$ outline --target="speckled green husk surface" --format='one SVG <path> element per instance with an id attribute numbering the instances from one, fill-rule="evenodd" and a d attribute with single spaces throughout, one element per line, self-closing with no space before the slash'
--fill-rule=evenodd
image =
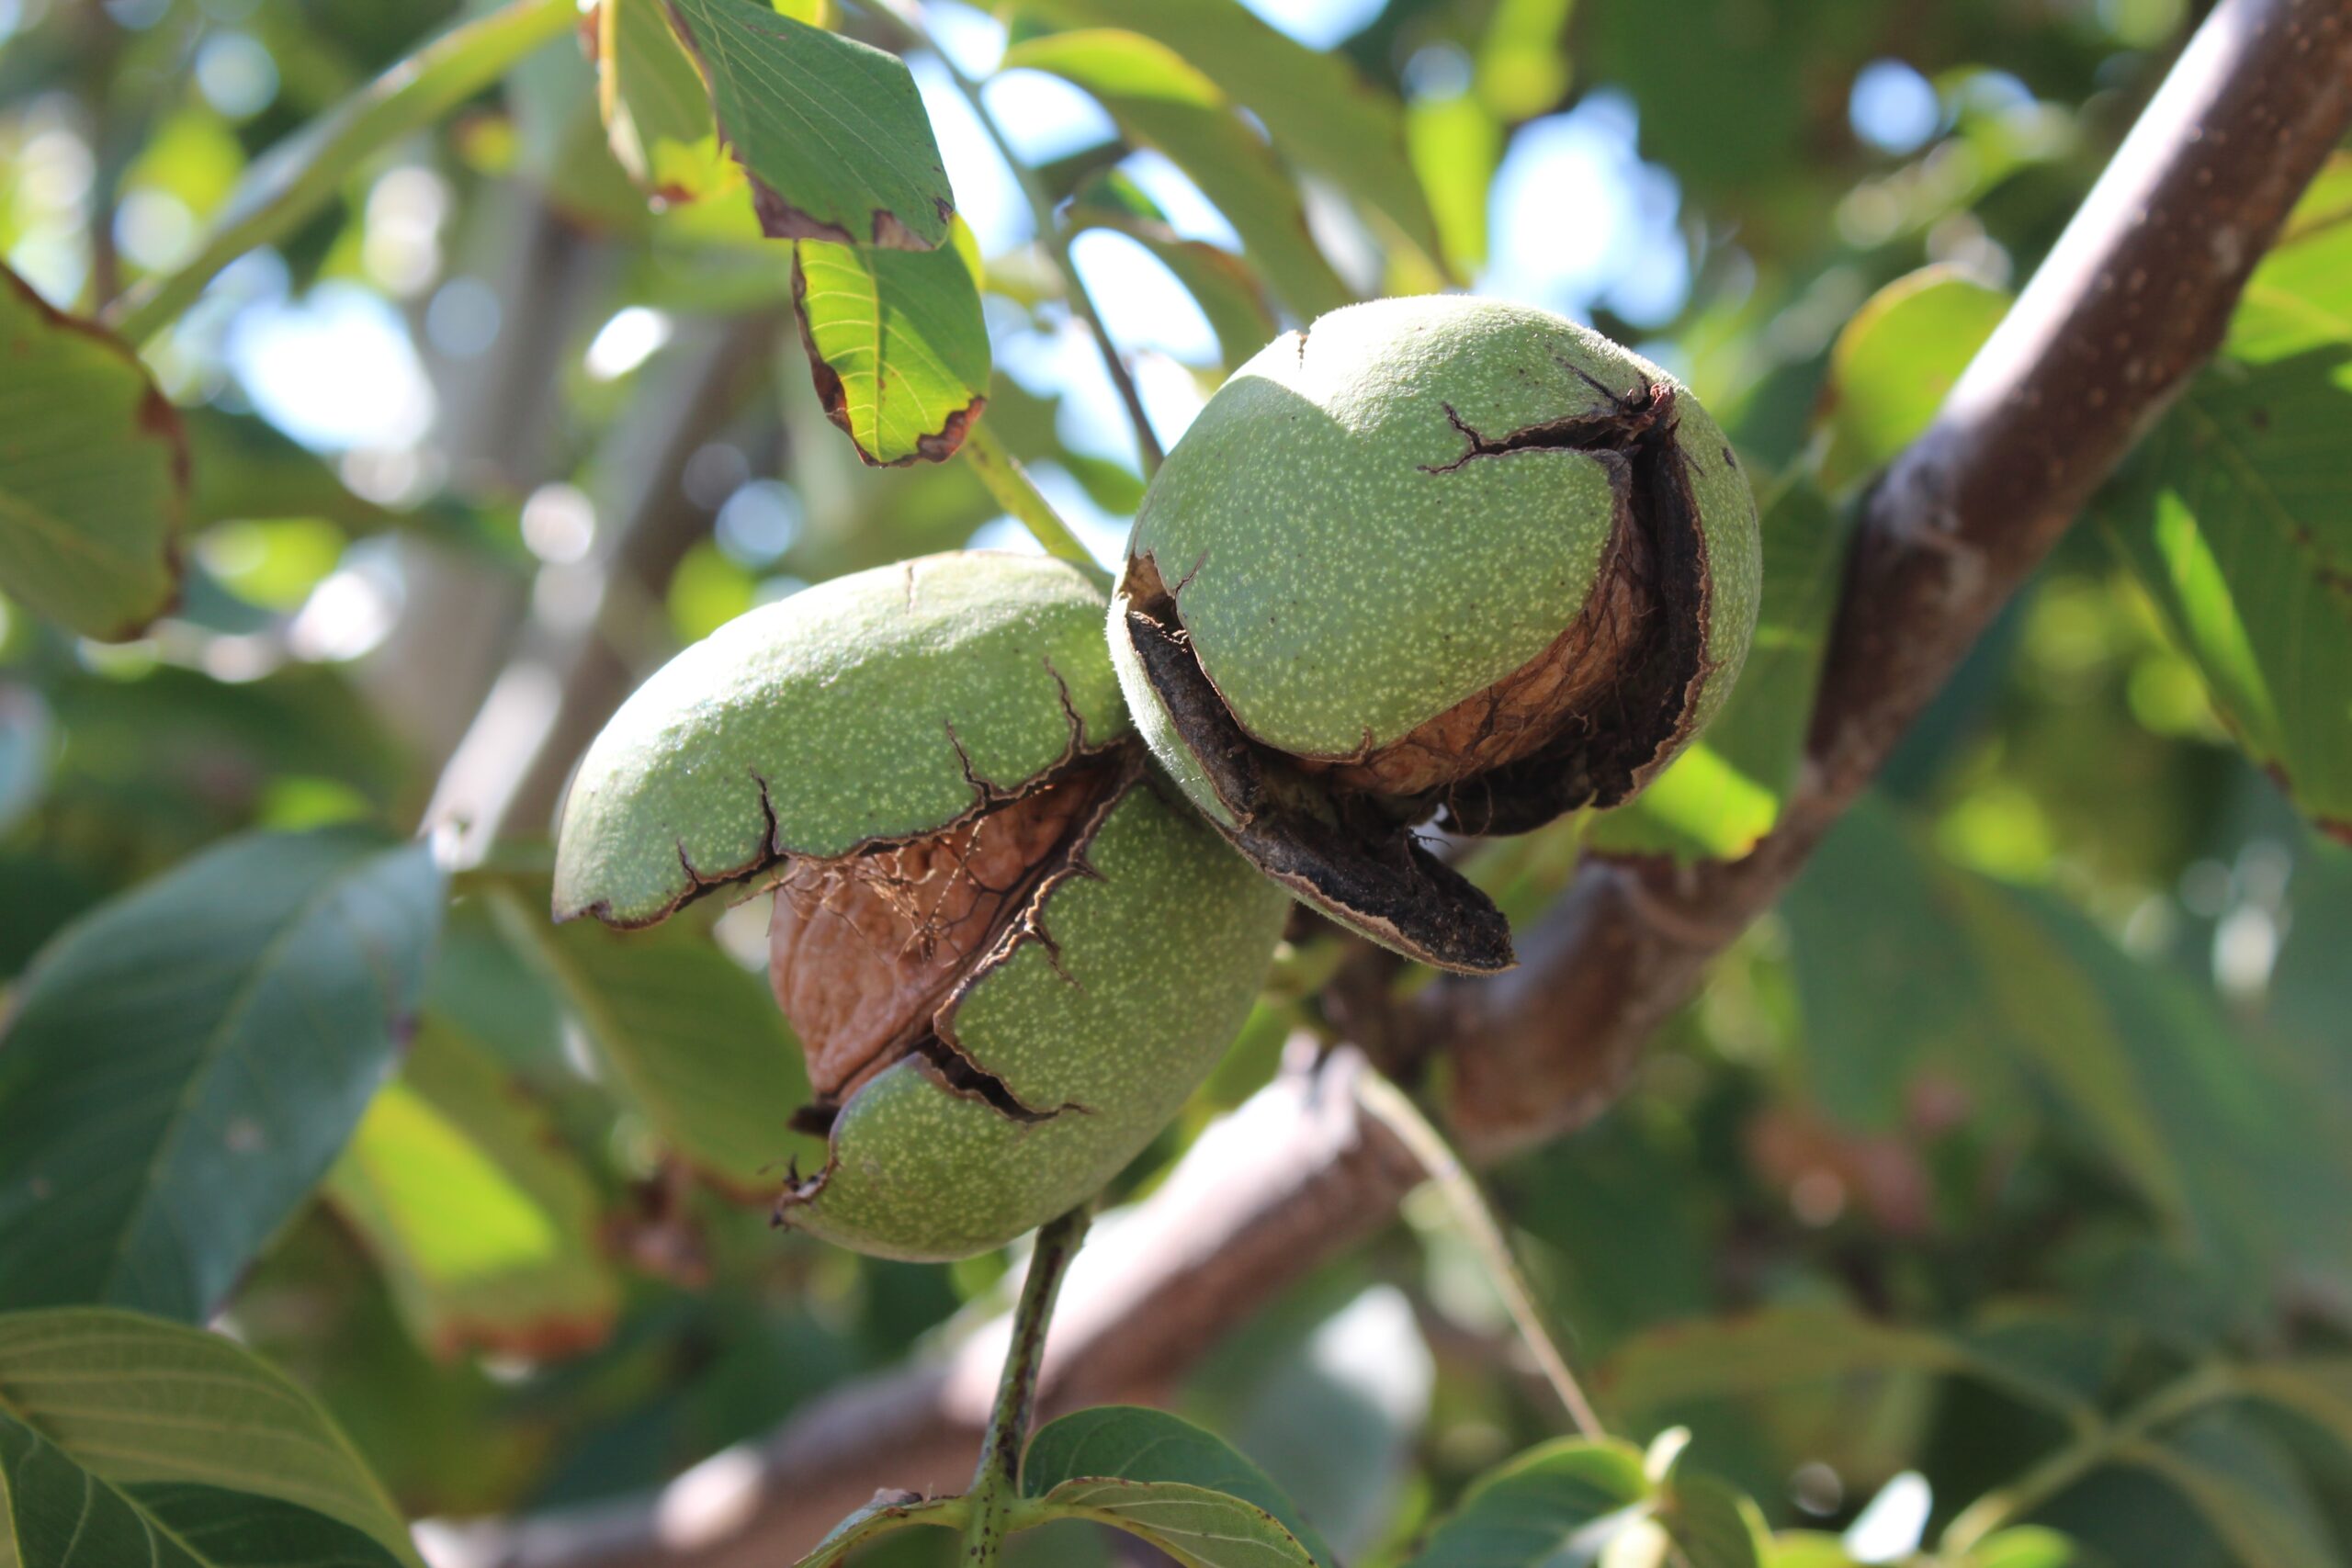
<path id="1" fill-rule="evenodd" d="M 592 912 L 617 926 L 653 923 L 707 884 L 743 875 L 785 852 L 829 858 L 865 843 L 933 831 L 975 806 L 974 780 L 1010 791 L 1067 758 L 1074 743 L 1099 749 L 1128 732 L 1129 723 L 1102 644 L 1102 592 L 1076 567 L 1032 557 L 974 552 L 931 557 L 836 579 L 739 617 L 674 658 L 627 701 L 584 755 L 562 810 L 554 891 L 557 919 Z"/>
<path id="2" fill-rule="evenodd" d="M 831 1167 L 813 1201 L 786 1210 L 790 1224 L 858 1250 L 916 1260 L 967 1257 L 1035 1226 L 1087 1199 L 1148 1143 L 1221 1055 L 1248 1016 L 1289 903 L 1186 807 L 1140 783 L 1112 810 L 1086 856 L 1097 876 L 1066 879 L 1050 893 L 1042 920 L 1059 948 L 1059 972 L 1044 942 L 1024 942 L 952 1005 L 952 1026 L 963 1051 L 1001 1077 L 1026 1105 L 1066 1108 L 1044 1122 L 1019 1122 L 978 1101 L 945 1092 L 912 1060 L 888 1068 L 850 1100 L 831 1132 Z"/>
<path id="3" fill-rule="evenodd" d="M 1713 592 L 1705 658 L 1715 666 L 1695 706 L 1702 723 L 1732 685 L 1752 633 L 1760 563 L 1753 504 L 1719 427 L 1665 371 L 1596 333 L 1547 311 L 1496 301 L 1441 296 L 1374 301 L 1338 310 L 1262 349 L 1216 392 L 1157 475 L 1136 523 L 1129 554 L 1150 555 L 1171 590 L 1198 660 L 1245 732 L 1278 750 L 1310 757 L 1349 757 L 1386 743 L 1507 676 L 1544 651 L 1578 615 L 1593 589 L 1613 511 L 1602 461 L 1589 452 L 1535 447 L 1462 463 L 1473 431 L 1493 442 L 1532 426 L 1599 412 L 1646 383 L 1674 386 L 1692 491 L 1708 519 Z"/>
<path id="4" fill-rule="evenodd" d="M 559 918 L 589 911 L 622 926 L 655 922 L 712 881 L 752 876 L 784 855 L 832 856 L 937 829 L 972 810 L 981 791 L 1012 793 L 1085 750 L 1135 746 L 1102 639 L 1104 592 L 1073 567 L 1036 558 L 960 553 L 856 574 L 744 615 L 679 656 L 629 699 L 584 758 L 561 818 L 554 901 Z M 1024 927 L 977 964 L 936 1015 L 940 1036 L 1040 1119 L 1021 1119 L 948 1086 L 919 1057 L 896 1062 L 854 1093 L 832 1123 L 828 1163 L 786 1196 L 788 1223 L 865 1253 L 913 1259 L 957 1258 L 997 1246 L 1088 1199 L 1163 1126 L 1244 1022 L 1280 932 L 1288 901 L 1192 813 L 1135 767 L 1071 872 L 1050 881 Z"/>

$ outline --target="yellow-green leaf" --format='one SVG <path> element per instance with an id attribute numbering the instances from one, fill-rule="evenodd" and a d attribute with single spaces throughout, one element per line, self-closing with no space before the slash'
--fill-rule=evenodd
<path id="1" fill-rule="evenodd" d="M 480 1048 L 446 1023 L 429 1017 L 413 1043 L 399 1077 L 380 1090 L 328 1181 L 327 1197 L 377 1258 L 404 1317 L 420 1341 L 442 1356 L 481 1348 L 543 1358 L 591 1348 L 606 1337 L 618 1302 L 615 1276 L 599 1251 L 596 1194 L 585 1173 L 558 1143 L 548 1120 Z"/>
<path id="2" fill-rule="evenodd" d="M 2255 270 L 2221 359 L 2197 378 L 2149 439 L 2130 479 L 2110 495 L 2104 512 L 2112 535 L 2179 644 L 2200 669 L 2216 708 L 2241 745 L 2325 832 L 2352 842 L 2352 166 L 2340 160 L 2305 198 L 2285 241 Z"/>
<path id="3" fill-rule="evenodd" d="M 876 467 L 944 460 L 956 454 L 970 423 L 982 412 L 992 361 L 971 264 L 956 245 L 925 253 L 804 241 L 795 248 L 794 299 L 817 390 L 831 421 L 851 437 L 863 460 Z"/>
<path id="4" fill-rule="evenodd" d="M 1971 280 L 1951 268 L 1937 265 L 1910 274 L 1883 288 L 1848 321 L 1833 347 L 1820 417 L 1830 436 L 1819 474 L 1823 486 L 1834 495 L 1869 477 L 1925 429 L 1961 373 L 2008 310 L 2008 295 Z"/>
<path id="5" fill-rule="evenodd" d="M 178 418 L 134 355 L 111 333 L 52 310 L 14 273 L 0 271 L 0 589 L 28 610 L 89 636 L 108 638 L 134 637 L 174 601 L 180 575 L 176 544 L 187 484 L 187 453 Z"/>

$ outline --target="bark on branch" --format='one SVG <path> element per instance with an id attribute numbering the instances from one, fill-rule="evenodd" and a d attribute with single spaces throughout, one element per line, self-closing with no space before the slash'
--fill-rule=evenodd
<path id="1" fill-rule="evenodd" d="M 1706 964 L 1778 897 L 2000 607 L 2049 551 L 2082 506 L 2215 347 L 2250 270 L 2352 117 L 2352 0 L 2222 0 L 2005 322 L 1971 366 L 1930 430 L 1890 466 L 1867 499 L 1815 705 L 1802 780 L 1774 833 L 1744 860 L 1683 868 L 1645 860 L 1591 858 L 1549 912 L 1519 936 L 1521 968 L 1498 979 L 1442 981 L 1401 1023 L 1455 1063 L 1454 1133 L 1472 1155 L 1490 1160 L 1581 1123 L 1617 1094 L 1645 1038 L 1693 991 Z M 1293 1071 L 1193 1152 L 1170 1187 L 1105 1234 L 1069 1286 L 1045 1383 L 1049 1405 L 1152 1397 L 1211 1342 L 1287 1285 L 1384 1224 L 1416 1178 L 1400 1147 L 1355 1114 L 1345 1054 L 1317 1071 Z M 844 1389 L 797 1416 L 757 1450 L 722 1457 L 654 1500 L 533 1526 L 447 1559 L 470 1568 L 746 1568 L 786 1561 L 877 1486 L 957 1481 L 978 1440 L 997 1348 L 984 1334 L 948 1357 Z"/>

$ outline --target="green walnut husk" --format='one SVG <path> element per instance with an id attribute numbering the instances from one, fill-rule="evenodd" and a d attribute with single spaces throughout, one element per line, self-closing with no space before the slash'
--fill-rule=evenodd
<path id="1" fill-rule="evenodd" d="M 778 1212 L 783 1222 L 868 1254 L 951 1260 L 993 1247 L 1087 1200 L 1163 1127 L 1245 1021 L 1279 935 L 1287 902 L 1154 777 L 1130 724 L 1101 638 L 1105 594 L 1077 568 L 1037 558 L 978 553 L 938 556 L 836 580 L 740 617 L 670 662 L 624 705 L 584 757 L 561 815 L 554 901 L 558 919 L 586 913 L 624 928 L 655 923 L 709 889 L 774 890 L 770 981 L 800 1037 L 815 1100 L 795 1124 L 828 1140 L 822 1168 L 788 1177 Z"/>
<path id="2" fill-rule="evenodd" d="M 1694 398 L 1663 370 L 1592 332 L 1542 310 L 1459 297 L 1430 297 L 1349 306 L 1272 343 L 1218 390 L 1154 479 L 1136 520 L 1108 626 L 1114 665 L 1149 746 L 1189 796 L 1250 860 L 1300 898 L 1396 952 L 1448 969 L 1490 973 L 1513 962 L 1508 923 L 1490 901 L 1420 845 L 1419 824 L 1470 834 L 1523 832 L 1573 809 L 1623 803 L 1659 772 L 1720 707 L 1753 634 L 1760 567 L 1755 504 L 1728 443 Z"/>

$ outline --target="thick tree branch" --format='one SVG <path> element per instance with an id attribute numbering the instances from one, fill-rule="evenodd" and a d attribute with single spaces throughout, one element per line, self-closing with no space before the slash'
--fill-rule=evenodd
<path id="1" fill-rule="evenodd" d="M 1891 467 L 1868 499 L 1815 709 L 1804 776 L 1776 832 L 1744 861 L 1679 869 L 1650 861 L 1591 858 L 1554 908 L 1518 937 L 1522 967 L 1491 981 L 1445 980 L 1427 991 L 1409 1023 L 1456 1062 L 1455 1132 L 1476 1156 L 1491 1159 L 1580 1123 L 1617 1094 L 1644 1039 L 1691 993 L 1706 964 L 1776 898 L 1989 621 L 2214 346 L 2248 274 L 2301 189 L 2352 120 L 2352 0 L 2222 0 L 2083 209 L 1928 432 Z M 1317 1072 L 1295 1070 L 1198 1145 L 1165 1190 L 1103 1232 L 1070 1284 L 1046 1392 L 1051 1405 L 1148 1396 L 1167 1387 L 1202 1348 L 1324 1260 L 1380 1227 L 1419 1177 L 1408 1157 L 1332 1084 L 1353 1066 L 1345 1054 Z M 982 1335 L 950 1355 L 842 1391 L 797 1416 L 757 1451 L 720 1457 L 730 1486 L 690 1530 L 682 1499 L 717 1472 L 705 1466 L 655 1503 L 619 1507 L 447 1558 L 468 1568 L 748 1568 L 785 1560 L 879 1484 L 952 1484 L 978 1441 L 999 1344 Z"/>

